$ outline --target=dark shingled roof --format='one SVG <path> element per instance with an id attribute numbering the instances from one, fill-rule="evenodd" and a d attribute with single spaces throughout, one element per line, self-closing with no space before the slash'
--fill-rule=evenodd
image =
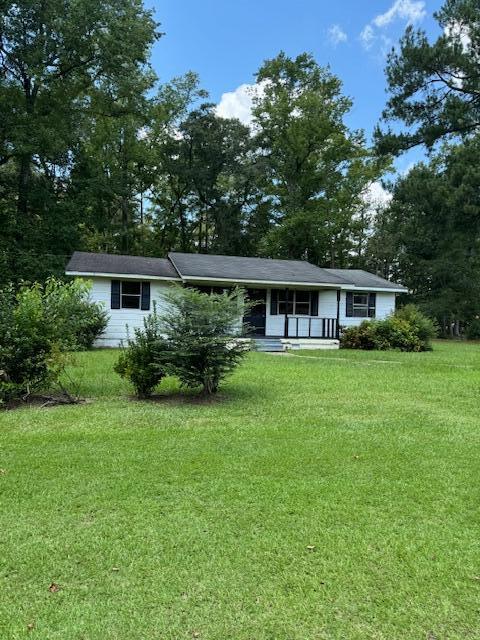
<path id="1" fill-rule="evenodd" d="M 66 267 L 66 272 L 95 273 L 102 273 L 126 275 L 135 275 L 179 279 L 178 273 L 167 258 L 153 258 L 133 256 L 80 252 L 76 251 L 73 255 Z"/>
<path id="2" fill-rule="evenodd" d="M 128 275 L 189 280 L 191 278 L 210 280 L 226 279 L 235 282 L 253 282 L 258 281 L 282 283 L 299 283 L 335 285 L 368 289 L 376 288 L 400 291 L 408 291 L 404 287 L 362 270 L 320 268 L 305 261 L 199 254 L 173 252 L 169 254 L 169 258 L 153 258 L 134 256 L 79 252 L 75 252 L 66 267 L 67 272 L 76 272 L 95 275 L 102 273 L 109 274 Z"/>
<path id="3" fill-rule="evenodd" d="M 212 279 L 227 279 L 235 281 L 260 281 L 296 283 L 327 284 L 345 284 L 349 282 L 342 276 L 332 273 L 304 261 L 245 257 L 171 252 L 169 256 L 180 275 L 186 279 L 190 277 Z"/>
<path id="4" fill-rule="evenodd" d="M 390 289 L 399 291 L 400 290 L 407 292 L 407 288 L 364 270 L 356 269 L 333 269 L 329 268 L 324 270 L 332 274 L 343 278 L 358 288 L 363 287 L 367 289 L 378 288 Z"/>

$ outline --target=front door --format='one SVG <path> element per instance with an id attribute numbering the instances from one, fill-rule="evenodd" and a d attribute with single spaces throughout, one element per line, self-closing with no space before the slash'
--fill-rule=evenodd
<path id="1" fill-rule="evenodd" d="M 250 335 L 257 336 L 264 336 L 266 327 L 266 289 L 247 289 L 247 298 L 251 306 L 244 317 L 244 321 L 248 326 Z"/>

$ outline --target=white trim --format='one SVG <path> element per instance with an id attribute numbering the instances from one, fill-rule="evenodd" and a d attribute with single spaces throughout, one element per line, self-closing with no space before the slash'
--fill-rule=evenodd
<path id="1" fill-rule="evenodd" d="M 145 280 L 154 280 L 167 281 L 182 282 L 181 278 L 148 275 L 136 274 L 105 273 L 103 272 L 91 272 L 69 271 L 65 271 L 66 275 L 69 275 L 79 277 L 104 277 L 114 279 L 122 279 Z"/>

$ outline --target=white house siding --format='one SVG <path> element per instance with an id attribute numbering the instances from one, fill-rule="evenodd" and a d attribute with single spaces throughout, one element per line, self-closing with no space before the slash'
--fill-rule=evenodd
<path id="1" fill-rule="evenodd" d="M 376 312 L 375 319 L 383 319 L 392 314 L 395 310 L 395 300 L 396 298 L 395 293 L 383 292 L 376 292 Z M 340 325 L 347 327 L 360 325 L 360 323 L 367 318 L 346 317 L 346 291 L 341 291 L 340 308 Z M 362 292 L 358 290 L 354 290 L 357 292 Z"/>
<path id="2" fill-rule="evenodd" d="M 151 289 L 150 311 L 144 311 L 137 309 L 111 309 L 111 278 L 96 277 L 90 279 L 92 283 L 92 287 L 90 296 L 92 301 L 102 303 L 110 315 L 106 330 L 96 342 L 94 346 L 101 347 L 118 347 L 123 339 L 124 341 L 129 335 L 133 337 L 133 330 L 137 327 L 143 327 L 143 320 L 153 309 L 153 303 L 156 303 L 157 310 L 160 314 L 166 303 L 163 298 L 163 294 L 170 285 L 166 282 L 158 281 L 150 281 Z"/>

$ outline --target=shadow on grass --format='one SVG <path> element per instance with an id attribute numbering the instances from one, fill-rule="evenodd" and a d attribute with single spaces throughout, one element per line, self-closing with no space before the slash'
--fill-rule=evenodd
<path id="1" fill-rule="evenodd" d="M 226 384 L 220 387 L 219 392 L 212 394 L 206 394 L 199 388 L 191 388 L 181 387 L 177 381 L 173 378 L 167 378 L 166 385 L 160 385 L 156 392 L 147 398 L 140 398 L 132 394 L 128 394 L 127 399 L 133 403 L 164 404 L 182 406 L 217 406 L 236 403 L 246 403 L 258 402 L 259 398 L 258 388 L 252 384 Z M 265 394 L 262 390 L 262 399 L 265 399 Z"/>

